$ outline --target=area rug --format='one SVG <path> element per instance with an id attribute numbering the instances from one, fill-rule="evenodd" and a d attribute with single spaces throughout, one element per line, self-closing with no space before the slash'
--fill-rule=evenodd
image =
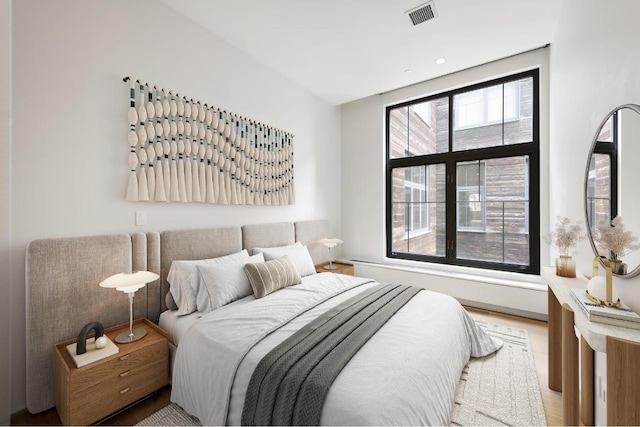
<path id="1" fill-rule="evenodd" d="M 531 347 L 527 330 L 500 325 L 477 322 L 487 333 L 504 341 L 504 347 L 499 351 L 483 358 L 471 359 L 463 371 L 459 384 L 452 416 L 451 424 L 464 426 L 471 425 L 535 425 L 539 426 L 547 425 Z"/>
<path id="2" fill-rule="evenodd" d="M 459 384 L 452 415 L 451 424 L 463 426 L 478 425 L 547 425 L 527 330 L 489 323 L 477 322 L 486 332 L 504 341 L 504 346 L 500 351 L 483 358 L 471 359 L 463 371 Z M 176 403 L 172 403 L 135 425 L 142 426 L 197 426 L 201 425 L 198 419 L 187 414 Z"/>

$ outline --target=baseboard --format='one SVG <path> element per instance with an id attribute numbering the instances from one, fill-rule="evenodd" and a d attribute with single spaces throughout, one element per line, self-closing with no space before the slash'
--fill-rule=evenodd
<path id="1" fill-rule="evenodd" d="M 548 322 L 548 315 L 527 311 L 521 310 L 495 305 L 483 303 L 475 301 L 470 301 L 456 298 L 462 305 L 480 309 L 489 311 L 511 315 L 521 317 Z"/>

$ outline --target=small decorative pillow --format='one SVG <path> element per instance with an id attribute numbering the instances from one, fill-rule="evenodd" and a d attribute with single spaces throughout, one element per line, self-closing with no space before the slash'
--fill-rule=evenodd
<path id="1" fill-rule="evenodd" d="M 265 261 L 263 255 L 260 253 L 246 259 L 230 261 L 224 263 L 210 264 L 199 264 L 197 267 L 203 283 L 202 289 L 208 296 L 208 302 L 204 305 L 198 307 L 198 312 L 204 314 L 217 309 L 236 300 L 243 298 L 252 294 L 252 287 L 244 271 L 244 265 L 248 262 L 254 262 L 256 263 Z"/>
<path id="2" fill-rule="evenodd" d="M 279 289 L 292 285 L 301 283 L 301 277 L 288 254 L 280 258 L 260 263 L 249 263 L 244 266 L 244 270 L 248 278 L 256 298 L 261 298 Z"/>
<path id="3" fill-rule="evenodd" d="M 286 246 L 269 248 L 254 248 L 252 253 L 263 252 L 266 261 L 275 260 L 287 254 L 291 259 L 301 277 L 316 274 L 315 266 L 307 248 L 299 242 L 295 244 Z"/>

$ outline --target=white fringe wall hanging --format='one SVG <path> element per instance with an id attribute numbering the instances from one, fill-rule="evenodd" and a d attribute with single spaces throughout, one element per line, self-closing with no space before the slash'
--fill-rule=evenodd
<path id="1" fill-rule="evenodd" d="M 295 196 L 293 168 L 293 134 L 184 97 L 148 84 L 125 77 L 124 81 L 130 83 L 130 106 L 127 113 L 130 128 L 127 140 L 130 150 L 128 161 L 130 172 L 126 201 L 191 202 L 222 204 L 265 205 L 295 205 Z"/>

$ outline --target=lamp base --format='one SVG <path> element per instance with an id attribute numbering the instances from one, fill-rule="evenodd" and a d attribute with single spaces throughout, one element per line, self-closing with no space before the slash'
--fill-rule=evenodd
<path id="1" fill-rule="evenodd" d="M 328 270 L 335 270 L 339 268 L 335 265 L 331 264 L 329 265 L 327 265 L 323 266 L 323 269 Z"/>
<path id="2" fill-rule="evenodd" d="M 115 342 L 120 343 L 128 343 L 136 341 L 144 337 L 147 333 L 147 331 L 143 329 L 136 329 L 131 332 L 127 331 L 120 334 L 115 338 Z"/>

